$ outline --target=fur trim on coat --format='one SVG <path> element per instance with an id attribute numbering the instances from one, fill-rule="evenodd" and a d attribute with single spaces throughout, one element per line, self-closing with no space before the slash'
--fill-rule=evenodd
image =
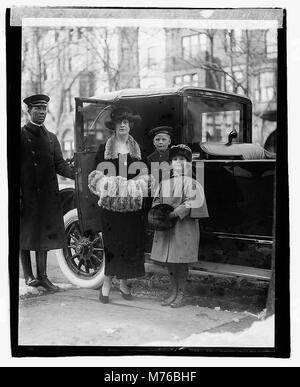
<path id="1" fill-rule="evenodd" d="M 152 181 L 152 176 L 146 175 L 141 176 L 139 179 L 131 179 L 127 180 L 126 178 L 119 176 L 105 176 L 102 171 L 95 170 L 90 173 L 88 179 L 90 191 L 99 197 L 98 205 L 108 210 L 119 212 L 128 212 L 142 210 L 143 197 L 147 195 L 149 187 Z"/>
<path id="2" fill-rule="evenodd" d="M 116 148 L 116 136 L 114 133 L 107 141 L 105 147 L 104 158 L 105 160 L 118 158 L 118 154 Z M 129 150 L 129 153 L 131 157 L 136 159 L 141 160 L 141 152 L 140 148 L 138 144 L 130 134 L 127 141 L 127 142 Z"/>

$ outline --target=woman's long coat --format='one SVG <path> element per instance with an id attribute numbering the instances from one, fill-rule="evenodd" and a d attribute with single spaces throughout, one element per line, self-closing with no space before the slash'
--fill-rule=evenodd
<path id="1" fill-rule="evenodd" d="M 145 275 L 144 261 L 145 239 L 145 215 L 143 209 L 137 211 L 127 212 L 117 212 L 101 208 L 102 234 L 105 251 L 105 275 L 110 276 L 115 276 L 120 279 L 128 279 Z M 105 146 L 100 146 L 95 158 L 95 167 L 102 162 L 111 162 L 115 168 L 116 176 L 121 176 L 125 177 L 129 180 L 137 176 L 138 172 L 133 174 L 129 173 L 131 165 L 138 161 L 143 162 L 147 171 L 147 160 L 143 155 L 137 142 L 130 135 L 128 141 L 129 153 L 125 155 L 118 154 L 116 151 L 116 136 L 112 135 L 108 140 Z"/>
<path id="2" fill-rule="evenodd" d="M 43 126 L 38 126 L 28 122 L 21 130 L 21 156 L 20 177 L 21 201 L 20 234 L 20 248 L 33 251 L 59 249 L 66 245 L 66 239 L 63 221 L 63 215 L 59 192 L 58 183 L 56 174 L 70 178 L 74 178 L 74 174 L 71 168 L 63 158 L 60 145 L 55 134 L 50 132 Z"/>
<path id="3" fill-rule="evenodd" d="M 174 227 L 165 231 L 155 231 L 151 254 L 151 259 L 161 262 L 174 263 L 190 263 L 198 261 L 198 254 L 200 235 L 198 218 L 201 217 L 201 208 L 205 201 L 204 192 L 202 186 L 192 178 L 187 176 L 178 175 L 162 181 L 153 201 L 152 207 L 158 204 L 167 204 L 174 207 L 174 212 L 178 214 L 178 219 Z"/>

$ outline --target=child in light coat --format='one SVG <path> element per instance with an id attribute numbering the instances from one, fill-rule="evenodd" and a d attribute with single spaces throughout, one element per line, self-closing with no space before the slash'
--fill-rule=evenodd
<path id="1" fill-rule="evenodd" d="M 204 191 L 201 184 L 192 178 L 191 168 L 192 152 L 189 147 L 183 144 L 170 147 L 170 155 L 169 159 L 172 165 L 172 173 L 170 178 L 162 181 L 156 193 L 152 204 L 152 208 L 159 204 L 167 204 L 172 206 L 174 210 L 168 214 L 169 219 L 174 218 L 178 218 L 174 227 L 163 231 L 155 231 L 151 254 L 151 259 L 157 261 L 166 263 L 171 283 L 171 294 L 161 302 L 163 306 L 169 305 L 174 308 L 182 306 L 186 282 L 188 274 L 188 263 L 198 262 L 198 252 L 200 236 L 199 225 L 200 209 L 203 205 L 205 201 Z"/>

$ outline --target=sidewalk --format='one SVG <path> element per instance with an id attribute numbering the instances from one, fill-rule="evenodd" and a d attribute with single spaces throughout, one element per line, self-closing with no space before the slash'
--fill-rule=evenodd
<path id="1" fill-rule="evenodd" d="M 203 332 L 212 332 L 217 329 L 223 329 L 228 324 L 235 325 L 237 332 L 250 324 L 256 319 L 244 313 L 224 311 L 191 305 L 176 309 L 161 306 L 157 300 L 146 297 L 136 297 L 131 301 L 124 300 L 117 291 L 111 291 L 110 304 L 101 304 L 98 299 L 98 291 L 87 289 L 76 289 L 72 288 L 53 294 L 46 293 L 37 297 L 20 300 L 19 331 L 19 345 L 70 345 L 75 346 L 79 345 L 92 346 L 148 346 L 150 342 L 154 346 L 161 346 L 180 345 L 179 343 Z M 239 327 L 244 320 L 246 325 Z"/>

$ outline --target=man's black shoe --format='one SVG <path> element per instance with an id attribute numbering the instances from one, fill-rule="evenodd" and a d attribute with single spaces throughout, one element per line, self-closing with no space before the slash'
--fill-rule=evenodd
<path id="1" fill-rule="evenodd" d="M 35 287 L 39 286 L 40 282 L 40 281 L 33 277 L 29 277 L 25 279 L 25 284 L 28 286 Z"/>
<path id="2" fill-rule="evenodd" d="M 56 286 L 50 282 L 50 281 L 46 276 L 45 278 L 39 279 L 39 286 L 41 286 L 45 288 L 46 290 L 56 292 L 60 290 L 58 286 Z"/>

